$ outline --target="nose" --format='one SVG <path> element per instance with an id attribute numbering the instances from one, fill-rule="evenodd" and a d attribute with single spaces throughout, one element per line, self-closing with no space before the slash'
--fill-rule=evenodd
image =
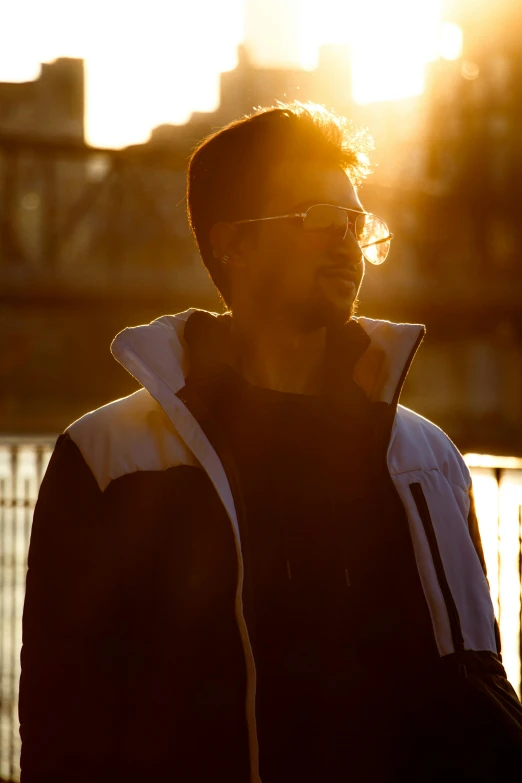
<path id="1" fill-rule="evenodd" d="M 354 266 L 363 262 L 363 254 L 359 244 L 356 239 L 348 223 L 344 237 L 337 236 L 332 242 L 330 249 L 330 255 L 334 258 L 347 265 Z"/>

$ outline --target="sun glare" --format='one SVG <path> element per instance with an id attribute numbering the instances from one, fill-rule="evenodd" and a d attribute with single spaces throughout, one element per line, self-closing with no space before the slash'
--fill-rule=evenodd
<path id="1" fill-rule="evenodd" d="M 440 35 L 439 52 L 441 57 L 447 60 L 457 60 L 462 54 L 463 40 L 462 29 L 458 26 L 452 23 L 444 23 L 441 27 Z"/>
<path id="2" fill-rule="evenodd" d="M 184 123 L 193 111 L 209 111 L 217 105 L 219 97 L 219 73 L 234 67 L 237 60 L 237 46 L 242 36 L 241 0 L 224 0 L 219 4 L 205 0 L 201 3 L 167 3 L 162 0 L 152 0 L 131 4 L 118 0 L 113 5 L 112 19 L 108 20 L 101 41 L 98 34 L 95 47 L 91 46 L 87 61 L 87 134 L 92 143 L 120 146 L 126 135 L 125 144 L 146 141 L 152 128 L 164 123 Z M 119 25 L 121 33 L 115 42 L 114 33 Z M 206 24 L 200 24 L 203 11 Z M 148 14 L 142 13 L 146 5 Z"/>
<path id="3" fill-rule="evenodd" d="M 97 146 L 118 147 L 146 141 L 152 128 L 161 123 L 184 123 L 193 111 L 214 109 L 219 99 L 219 73 L 234 67 L 237 61 L 237 47 L 243 37 L 243 0 L 202 0 L 198 3 L 179 3 L 174 0 L 78 0 L 19 0 L 2 10 L 2 45 L 0 49 L 0 81 L 28 81 L 38 77 L 41 63 L 65 56 L 84 58 L 86 77 L 86 134 L 88 142 Z"/>
<path id="4" fill-rule="evenodd" d="M 441 0 L 396 0 L 392 3 L 387 0 L 367 0 L 363 3 L 344 0 L 323 0 L 320 5 L 316 3 L 306 3 L 302 21 L 303 37 L 303 66 L 312 67 L 314 60 L 314 52 L 321 43 L 348 43 L 352 51 L 353 83 L 353 96 L 356 102 L 363 104 L 375 101 L 394 100 L 420 94 L 424 87 L 424 69 L 427 62 L 438 56 L 441 7 Z"/>
<path id="5" fill-rule="evenodd" d="M 202 0 L 198 3 L 180 3 L 172 0 L 53 0 L 21 0 L 7 5 L 1 22 L 6 33 L 0 49 L 0 81 L 19 81 L 37 78 L 40 63 L 62 56 L 84 57 L 86 62 L 86 136 L 91 145 L 118 147 L 147 140 L 151 129 L 160 123 L 184 123 L 194 110 L 211 111 L 218 103 L 219 73 L 236 66 L 236 49 L 246 33 L 264 65 L 280 65 L 288 60 L 290 48 L 302 67 L 310 69 L 316 66 L 319 45 L 329 43 L 348 44 L 352 50 L 353 98 L 363 104 L 380 100 L 390 101 L 421 93 L 424 86 L 424 67 L 434 57 L 458 58 L 462 47 L 462 33 L 456 25 L 440 24 L 442 0 L 320 0 L 219 0 Z"/>
<path id="6" fill-rule="evenodd" d="M 522 502 L 522 459 L 513 457 L 500 457 L 466 453 L 465 458 L 472 476 L 477 514 L 486 563 L 491 596 L 502 639 L 503 661 L 509 679 L 520 695 L 520 667 L 521 663 L 519 644 L 521 601 L 519 562 L 521 550 L 521 535 L 520 518 Z M 496 474 L 496 468 L 503 471 L 499 483 Z"/>

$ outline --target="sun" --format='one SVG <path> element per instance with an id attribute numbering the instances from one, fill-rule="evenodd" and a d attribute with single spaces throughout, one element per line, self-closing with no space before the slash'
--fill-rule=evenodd
<path id="1" fill-rule="evenodd" d="M 390 101 L 420 94 L 424 88 L 424 69 L 427 62 L 439 56 L 441 31 L 441 1 L 436 0 L 366 0 L 362 3 L 350 0 L 324 0 L 319 4 L 305 1 L 302 16 L 302 63 L 304 67 L 313 67 L 318 45 L 325 43 L 342 43 L 350 45 L 352 52 L 353 86 L 353 98 L 357 103 L 364 104 L 376 101 Z"/>

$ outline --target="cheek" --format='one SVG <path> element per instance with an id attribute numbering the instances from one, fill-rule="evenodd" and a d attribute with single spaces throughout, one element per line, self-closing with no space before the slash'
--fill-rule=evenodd
<path id="1" fill-rule="evenodd" d="M 279 247 L 272 257 L 269 273 L 279 286 L 282 296 L 289 299 L 296 298 L 300 299 L 309 295 L 314 285 L 316 264 L 310 253 L 301 249 L 293 242 Z"/>
<path id="2" fill-rule="evenodd" d="M 325 249 L 320 242 L 313 242 L 314 237 L 307 236 L 297 237 L 285 231 L 263 233 L 259 236 L 254 255 L 251 260 L 250 283 L 254 289 L 270 291 L 276 298 L 300 298 L 308 296 L 313 290 L 316 282 L 316 272 L 323 259 Z"/>
<path id="3" fill-rule="evenodd" d="M 294 263 L 294 256 L 292 244 L 282 232 L 268 231 L 259 237 L 256 247 L 255 257 L 252 264 L 253 282 L 265 285 L 269 282 L 277 283 L 281 286 L 288 275 Z"/>

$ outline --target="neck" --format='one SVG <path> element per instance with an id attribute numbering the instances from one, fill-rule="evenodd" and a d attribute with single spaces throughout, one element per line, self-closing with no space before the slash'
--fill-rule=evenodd
<path id="1" fill-rule="evenodd" d="M 301 394 L 313 394 L 319 391 L 322 380 L 322 372 L 326 341 L 326 327 L 305 333 L 288 324 L 263 321 L 245 323 L 234 316 L 232 330 L 230 336 L 228 361 L 231 366 L 253 385 L 278 391 Z"/>

